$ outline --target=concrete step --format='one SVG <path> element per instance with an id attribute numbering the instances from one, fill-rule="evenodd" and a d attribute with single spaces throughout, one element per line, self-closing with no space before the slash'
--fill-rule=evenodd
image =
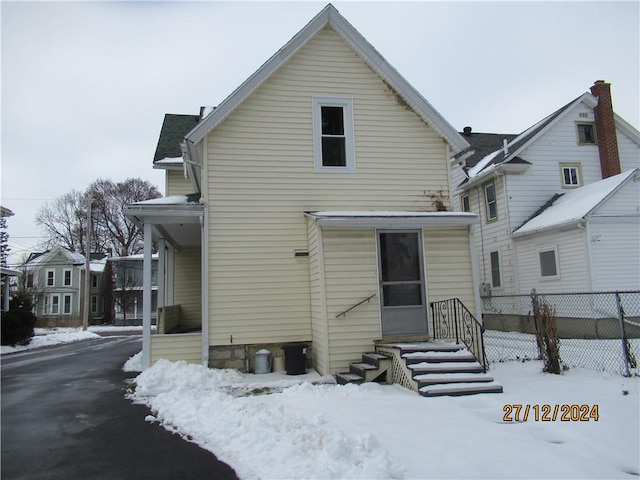
<path id="1" fill-rule="evenodd" d="M 426 362 L 422 362 L 408 365 L 408 368 L 413 372 L 413 376 L 432 373 L 484 373 L 484 370 L 481 364 L 476 361 L 471 362 L 463 361 L 458 362 L 440 362 L 436 363 Z"/>
<path id="2" fill-rule="evenodd" d="M 384 355 L 373 352 L 369 352 L 362 355 L 362 363 L 368 363 L 374 365 L 379 368 L 382 366 L 386 367 L 390 366 L 392 362 L 391 358 Z"/>
<path id="3" fill-rule="evenodd" d="M 418 382 L 419 388 L 430 385 L 458 383 L 473 383 L 477 382 L 480 383 L 493 382 L 494 378 L 484 373 L 431 373 L 429 374 L 416 375 L 412 378 Z"/>
<path id="4" fill-rule="evenodd" d="M 407 365 L 424 362 L 434 363 L 443 362 L 463 362 L 476 361 L 474 356 L 469 350 L 464 349 L 453 351 L 432 351 L 405 353 L 401 355 L 405 360 Z"/>
<path id="5" fill-rule="evenodd" d="M 365 377 L 349 372 L 344 372 L 335 374 L 336 382 L 341 385 L 350 384 L 348 383 L 360 384 L 365 381 Z"/>
<path id="6" fill-rule="evenodd" d="M 483 393 L 502 393 L 503 391 L 502 385 L 494 381 L 483 383 L 473 382 L 465 382 L 444 384 L 432 385 L 426 386 L 419 388 L 419 393 L 423 396 L 431 397 L 436 396 L 454 396 L 469 395 Z"/>

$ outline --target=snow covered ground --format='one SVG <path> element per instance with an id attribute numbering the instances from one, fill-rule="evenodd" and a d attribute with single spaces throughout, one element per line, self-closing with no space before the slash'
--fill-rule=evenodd
<path id="1" fill-rule="evenodd" d="M 70 343 L 100 337 L 97 332 L 107 332 L 128 331 L 137 330 L 141 331 L 142 327 L 123 327 L 101 326 L 89 326 L 88 330 L 84 331 L 80 328 L 62 327 L 48 329 L 40 328 L 35 328 L 35 335 L 27 346 L 17 346 L 13 347 L 4 345 L 0 347 L 0 354 L 11 353 L 26 350 L 66 343 Z"/>
<path id="2" fill-rule="evenodd" d="M 504 386 L 504 393 L 459 397 L 424 398 L 397 385 L 335 385 L 331 376 L 322 378 L 314 372 L 301 376 L 288 376 L 282 373 L 260 375 L 242 374 L 233 370 L 213 370 L 197 365 L 162 360 L 135 378 L 135 390 L 130 399 L 150 406 L 152 413 L 146 420 L 156 422 L 207 449 L 232 466 L 242 479 L 317 478 L 493 478 L 584 479 L 637 478 L 640 473 L 640 426 L 639 379 L 574 368 L 560 376 L 541 373 L 541 363 L 537 361 L 499 363 L 492 366 L 491 374 Z M 580 405 L 597 406 L 598 418 L 587 421 L 559 421 L 541 421 L 542 409 L 544 405 Z M 504 421 L 504 405 L 530 405 L 528 421 Z M 139 370 L 140 354 L 125 364 L 125 371 Z M 535 420 L 534 407 L 539 409 L 539 421 Z"/>

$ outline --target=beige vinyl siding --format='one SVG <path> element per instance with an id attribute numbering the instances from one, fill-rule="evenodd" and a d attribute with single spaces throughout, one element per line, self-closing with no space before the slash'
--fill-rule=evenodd
<path id="1" fill-rule="evenodd" d="M 185 247 L 175 254 L 174 291 L 174 305 L 180 305 L 180 325 L 201 325 L 202 310 L 201 309 L 201 264 L 200 247 Z"/>
<path id="2" fill-rule="evenodd" d="M 182 171 L 167 170 L 166 175 L 166 196 L 185 195 L 190 194 L 195 192 L 189 180 L 185 179 L 184 174 Z"/>
<path id="3" fill-rule="evenodd" d="M 433 229 L 423 229 L 424 247 L 424 254 L 426 266 L 426 278 L 427 298 L 429 303 L 456 297 L 462 301 L 469 311 L 475 315 L 476 309 L 471 258 L 471 252 L 469 230 L 465 228 Z"/>
<path id="4" fill-rule="evenodd" d="M 323 375 L 329 373 L 329 368 L 328 361 L 329 357 L 328 346 L 328 337 L 326 317 L 325 288 L 324 269 L 323 265 L 324 257 L 322 248 L 321 231 L 313 219 L 307 219 L 309 252 L 310 287 L 312 338 L 313 340 L 312 347 L 313 362 L 316 369 Z"/>
<path id="5" fill-rule="evenodd" d="M 183 360 L 189 363 L 202 363 L 202 333 L 189 333 L 187 334 L 157 335 L 151 335 L 151 365 L 155 364 L 161 358 L 173 361 Z"/>
<path id="6" fill-rule="evenodd" d="M 350 362 L 360 361 L 360 354 L 372 350 L 373 340 L 381 337 L 380 314 L 378 296 L 352 310 L 340 318 L 336 316 L 378 291 L 377 259 L 375 233 L 375 229 L 322 229 L 327 305 L 327 320 L 329 331 L 330 373 L 347 370 Z"/>
<path id="7" fill-rule="evenodd" d="M 294 250 L 309 248 L 304 211 L 365 209 L 408 210 L 431 209 L 431 202 L 423 192 L 444 189 L 449 185 L 444 142 L 417 115 L 398 103 L 393 93 L 331 30 L 324 30 L 266 82 L 206 139 L 208 207 L 209 214 L 210 340 L 212 345 L 233 343 L 249 343 L 310 340 L 312 333 L 308 257 L 294 257 Z M 312 118 L 312 96 L 337 96 L 353 98 L 355 129 L 356 174 L 314 173 Z"/>

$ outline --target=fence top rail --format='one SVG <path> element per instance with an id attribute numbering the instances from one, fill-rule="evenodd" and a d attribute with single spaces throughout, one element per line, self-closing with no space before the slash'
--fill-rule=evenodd
<path id="1" fill-rule="evenodd" d="M 631 290 L 629 291 L 607 291 L 585 292 L 567 292 L 561 293 L 555 292 L 553 293 L 535 292 L 537 296 L 566 296 L 589 295 L 603 295 L 626 294 L 640 294 L 640 290 Z M 492 296 L 485 299 L 498 298 L 512 298 L 517 297 L 528 298 L 532 295 L 530 294 L 497 295 L 490 295 Z"/>

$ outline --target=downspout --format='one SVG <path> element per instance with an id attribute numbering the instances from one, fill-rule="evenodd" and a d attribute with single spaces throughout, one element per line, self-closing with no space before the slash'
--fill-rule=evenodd
<path id="1" fill-rule="evenodd" d="M 507 232 L 509 239 L 510 243 L 511 259 L 511 275 L 512 281 L 511 283 L 514 287 L 516 284 L 516 271 L 515 252 L 514 241 L 511 235 L 512 228 L 510 219 L 509 198 L 507 183 L 507 176 L 503 172 L 502 176 L 503 180 L 503 185 L 505 204 L 506 217 L 507 225 Z M 504 265 L 502 265 L 503 271 L 504 273 Z"/>
<path id="2" fill-rule="evenodd" d="M 480 290 L 479 292 L 480 282 L 477 260 L 477 256 L 474 237 L 474 232 L 475 226 L 471 225 L 469 228 L 469 245 L 471 258 L 472 270 L 473 285 L 476 308 L 476 317 L 481 324 L 483 324 L 481 303 Z"/>
<path id="3" fill-rule="evenodd" d="M 486 279 L 486 272 L 485 253 L 484 242 L 483 223 L 482 212 L 486 206 L 483 209 L 483 199 L 480 193 L 480 187 L 476 186 L 475 188 L 477 196 L 478 208 L 480 231 L 481 254 L 482 268 L 482 277 L 481 281 L 484 283 Z"/>
<path id="4" fill-rule="evenodd" d="M 589 224 L 586 220 L 584 223 L 578 223 L 578 228 L 582 230 L 584 236 L 586 252 L 586 257 L 587 283 L 588 287 L 587 288 L 591 291 L 595 291 L 595 287 L 593 283 L 594 274 L 593 276 L 592 253 L 591 242 L 590 240 L 591 236 L 590 231 Z"/>
<path id="5" fill-rule="evenodd" d="M 201 196 L 200 200 L 204 205 L 204 209 L 203 214 L 200 218 L 201 228 L 201 305 L 202 359 L 203 366 L 208 367 L 209 363 L 209 267 L 209 222 L 208 199 L 208 193 L 207 188 L 200 188 Z M 208 185 L 207 150 L 207 136 L 205 136 L 202 142 L 203 153 L 202 157 L 201 182 L 200 187 L 203 184 Z"/>

